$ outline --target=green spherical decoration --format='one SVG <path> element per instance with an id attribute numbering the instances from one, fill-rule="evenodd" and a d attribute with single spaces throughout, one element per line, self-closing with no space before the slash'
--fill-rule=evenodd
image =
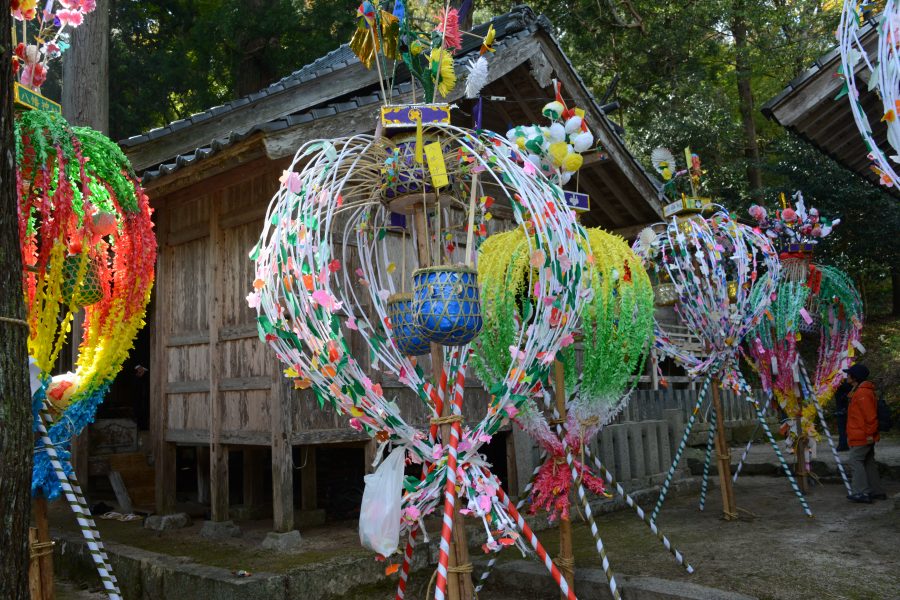
<path id="1" fill-rule="evenodd" d="M 88 258 L 85 263 L 82 278 L 78 278 L 82 260 L 82 255 L 73 254 L 66 256 L 63 266 L 62 297 L 64 303 L 80 307 L 88 306 L 100 301 L 103 296 L 98 266 L 94 261 Z"/>

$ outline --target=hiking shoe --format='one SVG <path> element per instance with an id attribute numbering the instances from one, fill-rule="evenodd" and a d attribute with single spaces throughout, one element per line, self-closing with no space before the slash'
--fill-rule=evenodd
<path id="1" fill-rule="evenodd" d="M 855 503 L 872 503 L 872 499 L 869 495 L 865 494 L 852 494 L 847 496 L 848 500 Z"/>
<path id="2" fill-rule="evenodd" d="M 869 497 L 873 500 L 887 500 L 887 494 L 885 493 L 881 493 L 877 494 L 873 494 Z"/>

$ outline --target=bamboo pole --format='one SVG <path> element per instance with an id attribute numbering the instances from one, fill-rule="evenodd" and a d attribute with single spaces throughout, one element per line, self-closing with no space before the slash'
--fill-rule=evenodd
<path id="1" fill-rule="evenodd" d="M 451 571 L 460 565 L 469 565 L 468 548 L 464 522 L 459 512 L 459 503 L 457 502 L 454 509 L 452 537 L 449 555 L 449 567 Z M 414 225 L 416 229 L 416 237 L 419 267 L 423 268 L 431 265 L 431 254 L 427 231 L 425 207 L 416 205 L 414 212 Z M 475 595 L 470 573 L 449 572 L 447 580 L 447 595 L 450 600 L 471 600 Z M 443 347 L 432 342 L 431 347 L 432 370 L 435 385 L 439 387 L 443 373 Z M 446 446 L 451 438 L 451 424 L 442 424 L 440 427 L 442 443 Z M 448 401 L 451 392 L 447 391 L 441 412 L 442 417 L 450 416 L 453 410 L 452 401 Z M 453 382 L 449 382 L 445 389 L 453 390 Z"/>
<path id="2" fill-rule="evenodd" d="M 32 596 L 32 600 L 54 600 L 55 594 L 53 576 L 53 560 L 52 551 L 47 551 L 45 545 L 51 542 L 49 530 L 48 503 L 44 497 L 37 497 L 34 502 L 34 516 L 36 528 L 37 540 L 40 549 L 36 560 L 36 564 L 39 575 L 40 596 L 36 597 Z"/>
<path id="3" fill-rule="evenodd" d="M 712 402 L 716 417 L 716 429 L 715 444 L 718 460 L 718 472 L 723 508 L 723 519 L 728 520 L 737 519 L 737 512 L 730 470 L 730 452 L 727 444 L 725 430 L 725 417 L 720 396 L 720 381 L 717 376 L 712 383 Z"/>
<path id="4" fill-rule="evenodd" d="M 572 541 L 571 522 L 569 518 L 560 516 L 559 525 L 559 539 L 560 547 L 557 564 L 570 589 L 574 591 L 574 558 L 572 548 Z M 562 361 L 556 360 L 554 364 L 554 387 L 556 406 L 559 419 L 565 422 L 567 416 L 564 368 Z M 566 593 L 561 595 L 563 600 L 567 597 Z"/>

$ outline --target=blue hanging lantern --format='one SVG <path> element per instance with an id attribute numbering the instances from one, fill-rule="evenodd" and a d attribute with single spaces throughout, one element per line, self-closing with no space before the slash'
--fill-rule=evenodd
<path id="1" fill-rule="evenodd" d="M 413 273 L 414 287 L 414 307 L 420 332 L 427 341 L 447 346 L 459 346 L 469 343 L 477 336 L 483 326 L 476 269 L 465 266 L 437 266 L 417 270 Z"/>
<path id="2" fill-rule="evenodd" d="M 417 319 L 413 307 L 413 294 L 409 293 L 391 295 L 387 301 L 386 308 L 392 329 L 391 336 L 400 352 L 405 356 L 416 356 L 427 354 L 430 349 L 430 344 L 423 336 L 417 324 Z"/>

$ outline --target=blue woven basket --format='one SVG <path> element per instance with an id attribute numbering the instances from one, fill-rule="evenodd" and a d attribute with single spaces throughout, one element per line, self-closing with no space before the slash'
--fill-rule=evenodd
<path id="1" fill-rule="evenodd" d="M 392 332 L 391 336 L 400 352 L 405 356 L 416 356 L 427 354 L 430 349 L 430 344 L 422 335 L 417 323 L 416 315 L 413 309 L 413 293 L 395 294 L 388 298 L 386 308 L 392 327 Z"/>
<path id="2" fill-rule="evenodd" d="M 420 333 L 428 341 L 447 346 L 458 346 L 466 344 L 477 336 L 483 326 L 476 269 L 463 266 L 437 266 L 417 270 L 413 273 L 414 287 L 414 308 Z"/>

